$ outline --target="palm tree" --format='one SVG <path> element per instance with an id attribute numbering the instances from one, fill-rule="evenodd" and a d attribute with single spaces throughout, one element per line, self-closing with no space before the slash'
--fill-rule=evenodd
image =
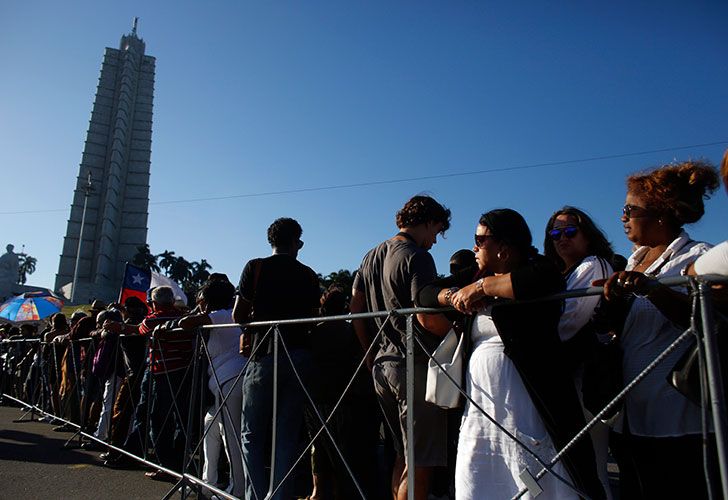
<path id="1" fill-rule="evenodd" d="M 210 274 L 208 270 L 212 269 L 212 267 L 205 259 L 201 259 L 199 263 L 194 261 L 190 263 L 191 269 L 191 275 L 190 280 L 198 287 L 200 286 L 209 278 Z"/>
<path id="2" fill-rule="evenodd" d="M 25 284 L 27 280 L 27 275 L 32 274 L 36 269 L 37 259 L 25 253 L 18 254 L 19 259 L 18 278 L 18 283 Z"/>
<path id="3" fill-rule="evenodd" d="M 160 267 L 157 263 L 158 256 L 153 255 L 148 244 L 143 244 L 145 245 L 137 247 L 137 253 L 133 256 L 132 264 L 140 267 L 147 268 L 155 272 L 160 272 Z"/>
<path id="4" fill-rule="evenodd" d="M 186 282 L 192 275 L 191 263 L 181 256 L 174 259 L 169 268 L 167 275 L 176 282 L 181 284 Z"/>
<path id="5" fill-rule="evenodd" d="M 166 250 L 160 254 L 156 256 L 159 260 L 159 266 L 165 270 L 165 274 L 170 275 L 170 271 L 174 264 L 177 258 L 174 251 Z"/>

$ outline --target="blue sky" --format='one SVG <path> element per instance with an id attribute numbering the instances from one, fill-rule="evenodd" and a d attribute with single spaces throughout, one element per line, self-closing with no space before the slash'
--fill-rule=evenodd
<path id="1" fill-rule="evenodd" d="M 472 247 L 472 235 L 480 213 L 496 207 L 512 207 L 526 216 L 539 248 L 549 214 L 566 203 L 589 211 L 623 255 L 630 251 L 619 222 L 626 174 L 676 160 L 701 157 L 717 163 L 728 145 L 726 83 L 728 79 L 728 5 L 720 1 L 606 2 L 303 2 L 185 2 L 5 1 L 0 4 L 0 162 L 4 183 L 0 204 L 1 244 L 12 243 L 38 258 L 38 267 L 29 284 L 53 286 L 104 47 L 118 47 L 120 35 L 130 32 L 132 16 L 140 16 L 139 33 L 157 62 L 148 243 L 156 254 L 168 248 L 190 260 L 205 259 L 236 281 L 246 260 L 269 253 L 264 230 L 279 216 L 297 217 L 304 230 L 301 260 L 325 275 L 340 268 L 355 269 L 366 251 L 395 232 L 394 213 L 412 194 L 429 193 L 453 210 L 452 228 L 432 252 L 442 273 L 455 249 Z M 707 204 L 707 216 L 688 229 L 694 238 L 715 242 L 725 240 L 728 197 L 720 190 Z M 264 193 L 473 172 L 483 173 L 357 187 L 191 202 L 166 202 Z M 656 153 L 511 170 L 507 168 L 665 149 Z M 676 148 L 725 141 L 717 145 Z"/>

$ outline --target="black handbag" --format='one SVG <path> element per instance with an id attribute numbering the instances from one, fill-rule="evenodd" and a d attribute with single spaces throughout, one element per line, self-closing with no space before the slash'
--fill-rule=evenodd
<path id="1" fill-rule="evenodd" d="M 698 406 L 702 406 L 701 387 L 701 377 L 703 385 L 707 382 L 705 378 L 705 374 L 704 370 L 700 370 L 700 364 L 699 347 L 693 338 L 691 347 L 684 353 L 675 365 L 667 378 L 668 383 L 685 397 Z"/>
<path id="2" fill-rule="evenodd" d="M 620 300 L 607 301 L 602 299 L 595 310 L 594 315 L 588 326 L 593 331 L 591 346 L 584 362 L 584 370 L 582 380 L 582 398 L 585 408 L 594 415 L 598 414 L 612 400 L 617 396 L 624 386 L 622 367 L 622 351 L 618 341 L 618 334 L 622 332 L 627 315 L 635 298 L 631 296 Z M 619 401 L 603 418 L 607 419 L 612 417 L 623 407 L 623 401 Z"/>

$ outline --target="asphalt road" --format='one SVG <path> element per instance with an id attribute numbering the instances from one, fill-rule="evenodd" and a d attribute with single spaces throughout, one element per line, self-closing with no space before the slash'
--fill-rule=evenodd
<path id="1" fill-rule="evenodd" d="M 18 419 L 25 412 L 18 408 L 0 406 L 0 499 L 22 500 L 27 499 L 103 499 L 107 500 L 150 499 L 161 499 L 172 487 L 171 483 L 153 481 L 144 477 L 144 470 L 113 470 L 102 466 L 98 458 L 99 453 L 76 449 L 62 449 L 63 445 L 73 434 L 53 432 L 52 425 L 35 421 L 15 423 L 13 419 Z"/>

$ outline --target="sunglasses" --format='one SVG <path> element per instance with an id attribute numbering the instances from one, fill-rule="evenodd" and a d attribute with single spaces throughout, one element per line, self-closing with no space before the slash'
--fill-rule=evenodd
<path id="1" fill-rule="evenodd" d="M 483 248 L 485 244 L 486 241 L 491 238 L 495 238 L 495 236 L 493 235 L 479 235 L 475 234 L 474 237 L 475 245 L 479 248 Z"/>
<path id="2" fill-rule="evenodd" d="M 574 237 L 578 232 L 579 228 L 575 226 L 563 226 L 565 227 L 557 228 L 553 229 L 548 232 L 549 237 L 554 241 L 560 240 L 562 235 L 569 239 Z"/>
<path id="3" fill-rule="evenodd" d="M 652 215 L 652 211 L 646 208 L 628 204 L 624 204 L 622 211 L 623 215 L 629 219 L 634 218 L 647 217 Z"/>

